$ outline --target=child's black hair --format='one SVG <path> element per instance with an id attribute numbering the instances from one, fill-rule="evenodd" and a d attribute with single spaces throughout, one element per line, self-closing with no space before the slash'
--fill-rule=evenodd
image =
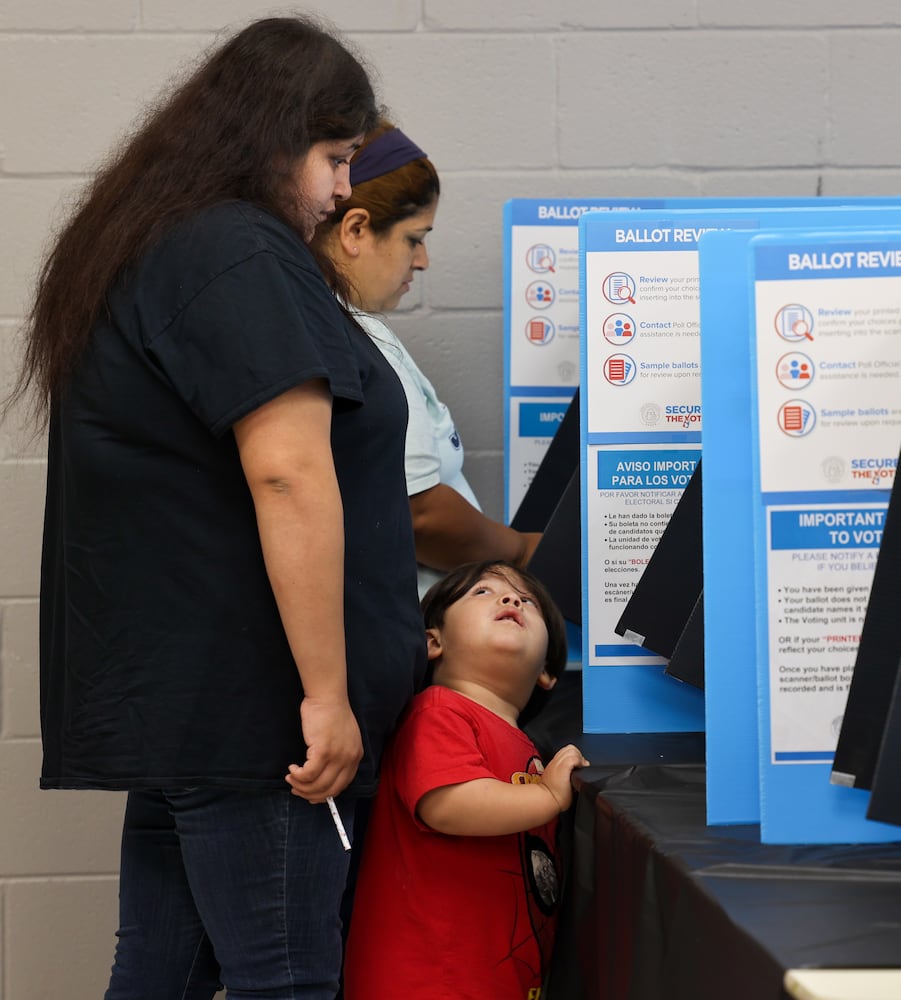
<path id="1" fill-rule="evenodd" d="M 537 603 L 548 631 L 548 644 L 545 668 L 551 677 L 559 677 L 565 669 L 567 658 L 567 643 L 566 628 L 562 615 L 544 584 L 532 573 L 502 560 L 487 560 L 481 562 L 462 565 L 434 584 L 423 597 L 421 604 L 426 629 L 443 626 L 445 614 L 448 608 L 459 600 L 485 575 L 497 576 L 505 580 L 518 591 L 527 590 Z"/>

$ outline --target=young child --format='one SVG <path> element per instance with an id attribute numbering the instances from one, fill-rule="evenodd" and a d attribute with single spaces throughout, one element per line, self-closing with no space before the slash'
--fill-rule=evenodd
<path id="1" fill-rule="evenodd" d="M 574 745 L 565 746 L 544 769 L 534 744 L 517 725 L 519 714 L 537 688 L 549 692 L 566 663 L 566 640 L 563 619 L 543 585 L 528 572 L 499 561 L 465 565 L 434 585 L 422 599 L 429 658 L 434 669 L 433 684 L 413 699 L 383 760 L 381 782 L 366 836 L 345 962 L 345 1000 L 397 1000 L 398 996 L 427 1000 L 538 1000 L 553 940 L 560 874 L 555 859 L 556 819 L 572 803 L 571 772 L 588 763 Z"/>

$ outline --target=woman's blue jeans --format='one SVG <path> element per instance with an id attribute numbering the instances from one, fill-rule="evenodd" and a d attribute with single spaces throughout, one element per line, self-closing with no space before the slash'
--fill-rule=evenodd
<path id="1" fill-rule="evenodd" d="M 312 805 L 293 795 L 286 790 L 238 791 L 220 788 L 133 790 L 128 794 L 123 833 L 120 881 L 120 926 L 111 981 L 104 1000 L 209 1000 L 224 983 L 228 1000 L 331 1000 L 337 992 L 342 948 L 339 909 L 349 863 L 326 805 Z M 347 828 L 353 827 L 353 803 L 338 803 Z"/>

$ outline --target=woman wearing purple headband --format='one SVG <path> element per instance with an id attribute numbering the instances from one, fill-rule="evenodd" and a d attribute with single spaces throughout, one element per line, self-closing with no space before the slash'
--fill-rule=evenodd
<path id="1" fill-rule="evenodd" d="M 349 303 L 357 319 L 395 369 L 406 392 L 409 410 L 405 463 L 419 569 L 420 595 L 447 571 L 464 562 L 499 558 L 524 567 L 541 536 L 521 533 L 485 516 L 463 473 L 463 448 L 450 412 L 396 335 L 384 322 L 384 314 L 397 307 L 416 275 L 430 264 L 424 240 L 433 227 L 440 190 L 437 172 L 425 153 L 400 130 L 384 120 L 369 135 L 351 162 L 352 196 L 339 204 L 335 213 L 319 226 L 313 244 L 327 255 L 349 287 Z"/>

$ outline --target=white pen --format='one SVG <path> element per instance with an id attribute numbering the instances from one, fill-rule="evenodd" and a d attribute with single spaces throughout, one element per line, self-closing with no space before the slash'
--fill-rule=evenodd
<path id="1" fill-rule="evenodd" d="M 351 851 L 352 847 L 339 812 L 333 797 L 329 796 L 326 800 L 328 806 L 337 831 L 345 851 L 347 852 Z"/>

